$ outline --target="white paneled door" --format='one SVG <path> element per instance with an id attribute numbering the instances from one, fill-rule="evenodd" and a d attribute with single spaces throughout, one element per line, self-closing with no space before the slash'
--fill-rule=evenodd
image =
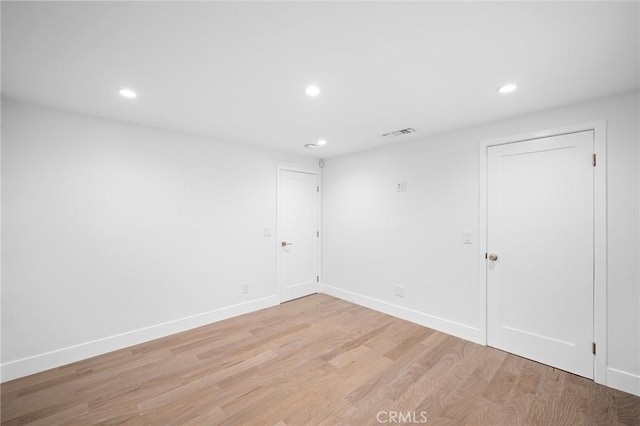
<path id="1" fill-rule="evenodd" d="M 592 352 L 594 299 L 594 136 L 593 131 L 580 132 L 488 147 L 487 155 L 487 342 L 491 346 L 592 379 L 595 359 Z"/>
<path id="2" fill-rule="evenodd" d="M 319 271 L 319 181 L 317 173 L 292 170 L 280 169 L 278 187 L 278 251 L 280 297 L 282 302 L 315 293 L 318 289 Z"/>

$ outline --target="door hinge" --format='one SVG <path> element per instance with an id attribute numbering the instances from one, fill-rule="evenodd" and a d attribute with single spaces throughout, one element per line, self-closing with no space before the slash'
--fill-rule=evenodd
<path id="1" fill-rule="evenodd" d="M 319 194 L 319 189 L 320 189 L 318 185 L 317 187 L 317 191 Z"/>
<path id="2" fill-rule="evenodd" d="M 317 231 L 317 236 L 319 239 L 319 231 Z"/>
<path id="3" fill-rule="evenodd" d="M 317 281 L 319 284 L 319 275 L 317 275 Z"/>
<path id="4" fill-rule="evenodd" d="M 596 343 L 594 342 L 592 342 L 592 352 L 594 356 L 596 353 Z"/>
<path id="5" fill-rule="evenodd" d="M 595 153 L 592 156 L 592 161 L 593 167 L 596 167 L 597 159 L 597 157 Z"/>

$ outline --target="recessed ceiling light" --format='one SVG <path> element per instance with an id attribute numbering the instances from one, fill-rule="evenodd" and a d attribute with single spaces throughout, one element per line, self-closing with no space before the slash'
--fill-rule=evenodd
<path id="1" fill-rule="evenodd" d="M 312 96 L 312 97 L 316 96 L 320 93 L 320 89 L 316 86 L 312 85 L 306 88 L 306 91 L 305 91 L 308 96 Z"/>
<path id="2" fill-rule="evenodd" d="M 326 145 L 326 140 L 325 140 L 321 139 L 323 140 L 318 140 L 317 143 L 318 146 L 322 146 Z"/>
<path id="3" fill-rule="evenodd" d="M 128 98 L 132 99 L 137 97 L 137 96 L 136 92 L 130 89 L 124 88 L 119 91 L 120 95 L 126 98 Z"/>
<path id="4" fill-rule="evenodd" d="M 517 85 L 513 84 L 508 84 L 501 86 L 498 90 L 498 92 L 502 94 L 507 94 L 512 92 L 516 90 L 517 89 Z"/>

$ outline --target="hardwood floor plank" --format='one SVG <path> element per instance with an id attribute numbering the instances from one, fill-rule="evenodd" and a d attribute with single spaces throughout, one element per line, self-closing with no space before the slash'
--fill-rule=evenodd
<path id="1" fill-rule="evenodd" d="M 462 371 L 467 367 L 459 362 L 463 355 L 467 342 L 457 339 L 445 340 L 451 344 L 448 351 L 444 351 L 442 347 L 443 343 L 437 348 L 430 352 L 430 356 L 418 358 L 417 362 L 423 366 L 428 367 L 423 375 L 410 386 L 397 396 L 392 405 L 388 410 L 403 411 L 411 410 L 416 411 L 426 411 L 431 416 L 440 410 L 451 392 L 461 380 Z"/>
<path id="2" fill-rule="evenodd" d="M 430 329 L 420 327 L 422 328 L 418 328 L 399 344 L 396 347 L 384 354 L 384 356 L 390 359 L 395 361 L 401 357 L 405 353 L 407 349 L 422 341 L 435 331 Z"/>
<path id="3" fill-rule="evenodd" d="M 402 357 L 394 362 L 384 370 L 367 381 L 348 394 L 345 398 L 353 404 L 357 404 L 362 400 L 372 398 L 377 393 L 384 389 L 407 369 L 411 368 L 415 361 L 419 356 L 423 355 L 427 348 L 421 344 L 417 344 L 405 352 Z"/>
<path id="4" fill-rule="evenodd" d="M 462 424 L 471 425 L 497 425 L 501 424 L 499 421 L 502 409 L 502 405 L 487 399 L 483 396 L 479 396 L 474 402 L 474 405 L 469 410 L 469 412 Z"/>
<path id="5" fill-rule="evenodd" d="M 473 356 L 474 364 L 469 367 L 474 369 L 456 390 L 451 394 L 441 412 L 443 416 L 454 421 L 456 424 L 464 424 L 475 406 L 475 402 L 479 399 L 486 390 L 502 361 L 506 357 L 505 353 L 495 350 L 486 350 L 482 348 L 477 356 Z"/>
<path id="6" fill-rule="evenodd" d="M 499 404 L 503 403 L 516 385 L 518 381 L 518 377 L 525 361 L 524 359 L 508 353 L 500 368 L 493 378 L 484 394 L 484 397 L 491 401 Z"/>
<path id="7" fill-rule="evenodd" d="M 614 391 L 614 401 L 617 412 L 617 421 L 622 425 L 640 425 L 640 398 L 618 391 Z"/>
<path id="8" fill-rule="evenodd" d="M 368 425 L 380 423 L 376 416 L 394 412 L 418 418 L 423 411 L 431 425 L 560 425 L 581 424 L 604 425 L 640 425 L 640 398 L 596 384 L 592 381 L 491 348 L 475 344 L 325 295 L 319 294 L 68 365 L 2 384 L 1 417 L 2 425 L 41 424 L 213 425 Z"/>

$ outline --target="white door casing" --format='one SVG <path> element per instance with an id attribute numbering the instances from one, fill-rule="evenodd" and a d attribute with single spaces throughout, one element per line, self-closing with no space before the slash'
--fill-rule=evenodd
<path id="1" fill-rule="evenodd" d="M 487 344 L 593 379 L 606 385 L 606 121 L 599 121 L 481 142 L 479 148 L 480 187 L 479 250 L 480 295 L 484 296 L 480 306 L 481 331 Z M 494 253 L 499 257 L 495 262 L 485 259 L 485 255 Z M 592 355 L 592 341 L 597 344 L 596 355 Z M 597 166 L 593 167 L 593 154 L 597 155 Z M 547 208 L 551 201 L 556 207 Z M 565 164 L 575 160 L 575 165 Z"/>
<path id="2" fill-rule="evenodd" d="M 278 259 L 278 280 L 280 301 L 283 302 L 311 294 L 317 293 L 320 270 L 320 209 L 319 172 L 301 169 L 279 167 L 278 172 L 278 239 L 277 243 Z"/>

